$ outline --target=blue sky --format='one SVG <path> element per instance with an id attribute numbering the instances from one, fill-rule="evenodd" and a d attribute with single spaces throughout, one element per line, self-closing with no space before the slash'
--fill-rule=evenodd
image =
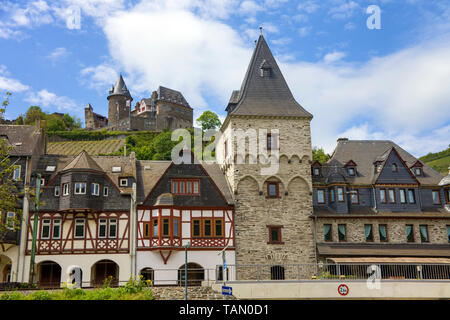
<path id="1" fill-rule="evenodd" d="M 181 91 L 195 111 L 196 118 L 205 110 L 213 110 L 224 118 L 226 105 L 232 90 L 240 88 L 260 26 L 295 97 L 314 117 L 312 124 L 312 143 L 332 153 L 338 137 L 357 139 L 391 139 L 416 156 L 445 149 L 450 142 L 450 1 L 416 0 L 377 0 L 367 1 L 345 0 L 300 1 L 276 0 L 63 0 L 3 1 L 0 10 L 0 92 L 9 91 L 14 92 L 6 116 L 12 119 L 25 112 L 30 105 L 38 105 L 48 112 L 67 112 L 84 120 L 84 107 L 90 102 L 95 112 L 107 115 L 107 93 L 121 71 L 134 99 L 133 105 L 161 85 Z M 370 15 L 365 11 L 369 5 L 377 5 L 381 10 L 381 29 L 369 30 L 365 24 Z"/>

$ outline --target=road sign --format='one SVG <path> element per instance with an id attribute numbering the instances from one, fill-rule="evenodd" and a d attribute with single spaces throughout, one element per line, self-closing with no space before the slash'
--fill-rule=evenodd
<path id="1" fill-rule="evenodd" d="M 222 286 L 222 294 L 225 295 L 232 295 L 232 287 L 224 286 Z"/>
<path id="2" fill-rule="evenodd" d="M 345 296 L 349 293 L 349 289 L 347 285 L 343 284 L 340 284 L 338 287 L 338 293 L 343 296 Z"/>
<path id="3" fill-rule="evenodd" d="M 227 266 L 226 262 L 224 262 L 223 265 L 223 270 L 226 270 Z"/>

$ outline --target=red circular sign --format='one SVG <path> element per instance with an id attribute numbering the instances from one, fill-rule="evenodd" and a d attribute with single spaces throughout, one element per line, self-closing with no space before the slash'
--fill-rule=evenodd
<path id="1" fill-rule="evenodd" d="M 343 284 L 339 285 L 337 290 L 340 295 L 344 296 L 348 295 L 349 291 L 349 289 L 347 285 Z"/>

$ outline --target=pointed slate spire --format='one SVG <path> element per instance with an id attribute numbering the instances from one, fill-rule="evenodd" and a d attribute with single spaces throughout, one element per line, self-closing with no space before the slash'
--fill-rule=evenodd
<path id="1" fill-rule="evenodd" d="M 92 159 L 84 149 L 80 154 L 73 159 L 63 170 L 76 169 L 86 169 L 98 171 L 104 171 L 97 163 L 96 161 Z"/>
<path id="2" fill-rule="evenodd" d="M 240 90 L 238 92 L 234 91 L 226 110 L 232 115 L 251 115 L 274 116 L 291 116 L 312 118 L 312 114 L 306 111 L 300 104 L 296 102 L 275 60 L 262 34 L 261 33 L 255 48 Z"/>
<path id="3" fill-rule="evenodd" d="M 110 92 L 110 96 L 115 95 L 123 95 L 131 97 L 131 95 L 127 88 L 123 79 L 121 73 L 116 83 L 112 88 Z"/>

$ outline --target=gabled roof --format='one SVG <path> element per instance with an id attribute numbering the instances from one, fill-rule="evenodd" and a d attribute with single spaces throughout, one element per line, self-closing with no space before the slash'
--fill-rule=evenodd
<path id="1" fill-rule="evenodd" d="M 181 92 L 168 88 L 161 86 L 159 86 L 157 92 L 157 96 L 158 94 L 157 100 L 170 102 L 176 104 L 182 105 L 188 107 L 190 107 L 189 103 L 188 103 L 184 97 Z"/>
<path id="2" fill-rule="evenodd" d="M 0 138 L 4 138 L 7 142 L 12 148 L 10 154 L 14 156 L 31 156 L 38 143 L 41 136 L 41 130 L 36 128 L 36 126 L 22 125 L 0 125 Z"/>
<path id="3" fill-rule="evenodd" d="M 127 96 L 131 98 L 131 95 L 127 88 L 123 79 L 121 73 L 116 83 L 110 92 L 110 96 L 117 95 L 123 95 Z"/>
<path id="4" fill-rule="evenodd" d="M 86 151 L 83 150 L 83 151 L 70 162 L 65 166 L 63 170 L 78 169 L 86 169 L 98 171 L 102 171 L 103 173 L 103 169 L 88 155 Z"/>
<path id="5" fill-rule="evenodd" d="M 341 140 L 334 151 L 332 157 L 324 167 L 331 164 L 331 162 L 340 164 L 343 167 L 350 159 L 358 164 L 358 175 L 354 177 L 346 177 L 351 183 L 358 184 L 371 184 L 377 179 L 378 175 L 374 169 L 374 162 L 380 162 L 381 166 L 386 161 L 393 148 L 406 165 L 409 168 L 419 160 L 413 156 L 392 141 L 384 140 Z M 443 176 L 425 164 L 423 166 L 423 175 L 414 177 L 422 184 L 427 185 L 437 185 Z"/>
<path id="6" fill-rule="evenodd" d="M 300 104 L 296 102 L 275 60 L 263 36 L 261 34 L 254 50 L 253 54 L 241 87 L 240 91 L 233 91 L 229 104 L 226 110 L 232 115 L 250 115 L 273 116 L 291 116 L 312 118 L 312 115 L 303 108 Z M 261 76 L 261 68 L 270 68 L 270 72 L 268 76 Z"/>

